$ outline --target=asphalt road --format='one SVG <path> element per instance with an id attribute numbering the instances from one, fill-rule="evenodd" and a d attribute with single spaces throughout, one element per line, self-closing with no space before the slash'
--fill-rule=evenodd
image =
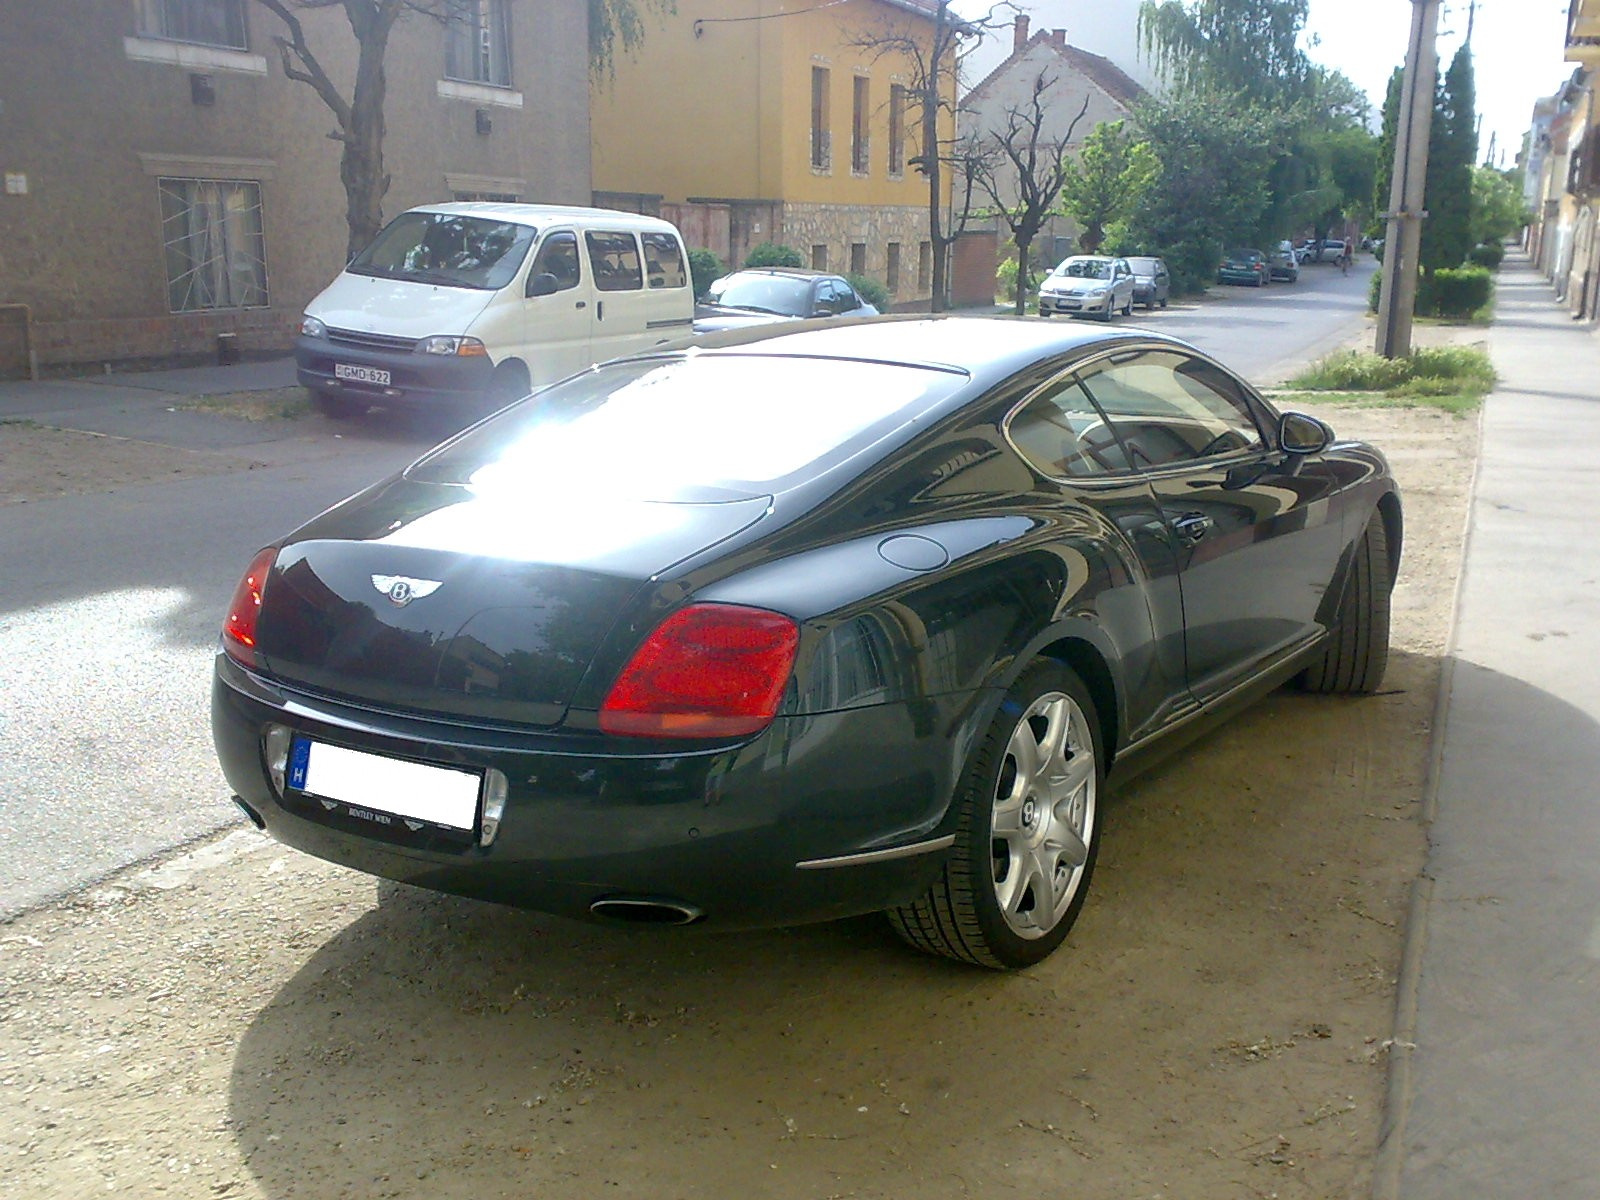
<path id="1" fill-rule="evenodd" d="M 205 413 L 172 413 L 169 398 L 146 382 L 134 388 L 81 383 L 30 385 L 27 405 L 8 404 L 4 415 L 49 425 L 158 440 L 186 448 L 235 451 L 259 466 L 226 474 L 0 507 L 0 835 L 0 919 L 86 885 L 120 868 L 239 821 L 211 753 L 208 711 L 209 674 L 218 623 L 242 567 L 256 548 L 414 456 L 426 445 L 426 435 L 377 420 L 337 427 L 317 417 L 252 425 Z M 1202 303 L 1180 302 L 1122 323 L 1167 331 L 1195 343 L 1261 385 L 1277 382 L 1362 329 L 1369 263 L 1342 277 L 1333 266 L 1307 267 L 1297 285 L 1217 289 Z"/>

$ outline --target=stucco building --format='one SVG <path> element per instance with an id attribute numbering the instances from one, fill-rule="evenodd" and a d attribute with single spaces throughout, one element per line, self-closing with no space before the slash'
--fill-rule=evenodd
<path id="1" fill-rule="evenodd" d="M 310 87 L 286 77 L 273 39 L 284 32 L 279 18 L 253 0 L 53 0 L 0 7 L 0 372 L 16 375 L 29 369 L 212 352 L 219 333 L 235 334 L 240 349 L 285 347 L 304 305 L 343 266 L 348 238 L 333 115 Z M 393 29 L 386 61 L 386 218 L 418 203 L 479 196 L 571 204 L 591 200 L 586 0 L 474 0 L 453 26 L 410 12 Z M 341 7 L 297 10 L 308 42 L 348 97 L 357 47 Z"/>
<path id="2" fill-rule="evenodd" d="M 893 46 L 901 38 L 932 44 L 939 7 L 931 0 L 862 0 L 797 9 L 774 0 L 679 0 L 675 12 L 650 25 L 641 51 L 618 62 L 614 79 L 597 79 L 592 98 L 596 203 L 658 213 L 678 224 L 690 246 L 709 248 L 729 263 L 740 264 L 753 246 L 768 241 L 792 245 L 815 268 L 865 274 L 884 283 L 897 303 L 924 300 L 932 293 L 927 180 L 912 160 L 921 153 L 918 69 Z M 946 99 L 955 100 L 952 52 Z M 953 126 L 945 114 L 940 137 L 948 140 Z"/>

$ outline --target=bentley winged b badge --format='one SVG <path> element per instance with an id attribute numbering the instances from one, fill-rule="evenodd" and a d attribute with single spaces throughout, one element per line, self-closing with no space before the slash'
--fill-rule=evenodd
<path id="1" fill-rule="evenodd" d="M 427 580 L 401 576 L 381 575 L 371 575 L 371 581 L 375 589 L 387 596 L 389 600 L 398 607 L 403 607 L 414 599 L 428 597 L 442 585 L 442 581 Z"/>

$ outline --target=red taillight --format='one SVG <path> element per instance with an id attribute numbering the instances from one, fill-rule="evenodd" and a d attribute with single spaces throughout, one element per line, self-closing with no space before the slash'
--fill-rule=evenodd
<path id="1" fill-rule="evenodd" d="M 772 722 L 790 676 L 798 642 L 798 628 L 793 618 L 768 610 L 710 603 L 689 606 L 668 617 L 641 645 L 622 672 L 601 707 L 599 727 L 608 734 L 656 737 L 726 737 L 753 734 Z"/>
<path id="2" fill-rule="evenodd" d="M 222 632 L 223 647 L 230 656 L 247 665 L 254 666 L 259 661 L 256 649 L 256 630 L 264 584 L 275 559 L 276 548 L 269 548 L 261 551 L 252 561 L 233 594 Z"/>

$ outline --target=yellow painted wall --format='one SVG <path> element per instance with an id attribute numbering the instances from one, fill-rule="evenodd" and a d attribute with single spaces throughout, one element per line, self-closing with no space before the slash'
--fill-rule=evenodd
<path id="1" fill-rule="evenodd" d="M 637 54 L 619 61 L 613 81 L 597 81 L 592 90 L 593 176 L 596 191 L 661 194 L 668 203 L 699 197 L 858 205 L 925 205 L 926 180 L 907 165 L 900 179 L 888 176 L 889 106 L 891 84 L 914 82 L 905 64 L 851 44 L 891 23 L 930 30 L 932 23 L 875 0 L 854 0 L 818 8 L 815 0 L 679 0 L 675 15 L 647 18 L 646 42 Z M 829 69 L 832 170 L 822 175 L 811 169 L 811 73 L 814 65 Z M 851 173 L 853 81 L 858 74 L 868 78 L 870 161 L 864 178 Z M 907 160 L 921 150 L 916 110 L 908 104 L 905 123 Z"/>

